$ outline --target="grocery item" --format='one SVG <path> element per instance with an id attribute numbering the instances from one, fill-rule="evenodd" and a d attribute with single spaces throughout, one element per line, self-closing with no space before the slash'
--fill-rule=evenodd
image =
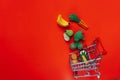
<path id="1" fill-rule="evenodd" d="M 86 30 L 88 29 L 88 27 L 84 21 L 79 18 L 78 17 L 76 14 L 71 14 L 69 17 L 71 21 L 78 23 L 80 26 Z"/>
<path id="2" fill-rule="evenodd" d="M 57 19 L 57 23 L 62 27 L 67 27 L 71 24 L 63 18 L 61 14 L 59 14 Z"/>
<path id="3" fill-rule="evenodd" d="M 63 35 L 65 41 L 70 41 L 70 37 L 65 33 Z"/>
<path id="4" fill-rule="evenodd" d="M 73 36 L 74 32 L 73 34 L 73 30 L 66 30 L 65 32 L 69 37 Z"/>

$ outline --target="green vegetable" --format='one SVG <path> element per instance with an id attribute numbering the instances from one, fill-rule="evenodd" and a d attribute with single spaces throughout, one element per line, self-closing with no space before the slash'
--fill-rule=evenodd
<path id="1" fill-rule="evenodd" d="M 81 57 L 84 56 L 85 56 L 87 60 L 89 59 L 88 54 L 87 56 L 86 52 L 82 51 L 80 55 L 81 60 L 84 62 L 83 58 Z"/>
<path id="2" fill-rule="evenodd" d="M 70 48 L 71 50 L 78 49 L 80 50 L 84 48 L 83 47 L 82 43 L 78 42 L 74 42 L 70 44 Z"/>
<path id="3" fill-rule="evenodd" d="M 70 38 L 73 34 L 73 31 L 71 30 L 66 30 L 65 34 L 66 33 Z"/>
<path id="4" fill-rule="evenodd" d="M 71 21 L 73 21 L 79 23 L 80 21 L 80 20 L 76 14 L 71 14 L 69 17 Z"/>
<path id="5" fill-rule="evenodd" d="M 74 43 L 74 42 L 70 44 L 70 49 L 73 50 L 77 48 L 76 43 Z"/>
<path id="6" fill-rule="evenodd" d="M 83 47 L 82 43 L 78 43 L 77 47 L 79 50 L 83 49 Z"/>
<path id="7" fill-rule="evenodd" d="M 63 35 L 65 41 L 70 41 L 70 37 L 65 33 Z"/>
<path id="8" fill-rule="evenodd" d="M 80 29 L 80 31 L 76 32 L 74 36 L 74 41 L 78 42 L 78 41 L 86 39 L 83 37 L 83 33 Z"/>

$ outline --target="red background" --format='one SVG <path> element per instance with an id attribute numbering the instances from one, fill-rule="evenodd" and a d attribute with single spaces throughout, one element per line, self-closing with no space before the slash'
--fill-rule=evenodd
<path id="1" fill-rule="evenodd" d="M 102 41 L 104 46 L 108 53 L 107 55 L 103 57 L 103 59 L 100 70 L 101 70 L 102 76 L 101 75 L 101 80 L 111 80 L 114 78 L 119 78 L 120 76 L 120 53 L 119 55 L 120 46 L 119 48 L 120 42 L 120 35 L 119 37 L 120 31 L 120 1 L 118 0 L 0 0 L 0 80 L 75 80 L 73 77 L 71 69 L 69 65 L 69 44 L 64 41 L 63 38 L 63 29 L 58 26 L 57 25 L 56 21 L 58 14 L 62 14 L 65 19 L 68 20 L 68 18 L 69 14 L 74 13 L 78 14 L 88 25 L 89 29 L 88 31 L 84 31 L 86 39 L 87 44 L 94 40 L 95 37 L 100 37 Z M 69 27 L 75 31 L 79 29 L 83 30 L 74 23 Z M 78 79 L 81 80 L 96 80 L 96 78 L 81 78 L 83 79 Z"/>

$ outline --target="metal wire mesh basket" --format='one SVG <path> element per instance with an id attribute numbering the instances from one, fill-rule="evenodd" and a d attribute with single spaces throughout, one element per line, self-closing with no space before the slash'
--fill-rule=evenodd
<path id="1" fill-rule="evenodd" d="M 102 59 L 102 55 L 106 54 L 106 52 L 102 45 L 102 43 L 101 43 L 99 38 L 96 38 L 92 43 L 91 45 L 85 47 L 83 50 L 85 50 L 89 59 L 88 58 L 87 64 L 84 62 L 79 60 L 78 62 L 73 64 L 72 62 L 71 55 L 73 54 L 77 54 L 75 55 L 79 56 L 80 51 L 75 51 L 71 53 L 70 54 L 70 63 L 74 76 L 74 78 L 78 79 L 76 78 L 89 77 L 96 76 L 99 80 L 101 75 L 99 69 L 99 67 Z M 99 50 L 98 46 L 101 47 Z"/>

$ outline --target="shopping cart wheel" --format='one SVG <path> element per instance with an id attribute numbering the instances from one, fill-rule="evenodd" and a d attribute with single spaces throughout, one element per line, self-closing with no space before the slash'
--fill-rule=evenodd
<path id="1" fill-rule="evenodd" d="M 97 78 L 100 79 L 100 75 L 97 75 Z"/>
<path id="2" fill-rule="evenodd" d="M 97 78 L 100 79 L 100 74 L 99 75 L 98 73 Z"/>
<path id="3" fill-rule="evenodd" d="M 78 77 L 78 71 L 75 71 L 74 74 L 74 78 L 77 79 Z"/>
<path id="4" fill-rule="evenodd" d="M 78 78 L 77 74 L 76 76 L 74 76 L 75 79 L 79 79 Z"/>

